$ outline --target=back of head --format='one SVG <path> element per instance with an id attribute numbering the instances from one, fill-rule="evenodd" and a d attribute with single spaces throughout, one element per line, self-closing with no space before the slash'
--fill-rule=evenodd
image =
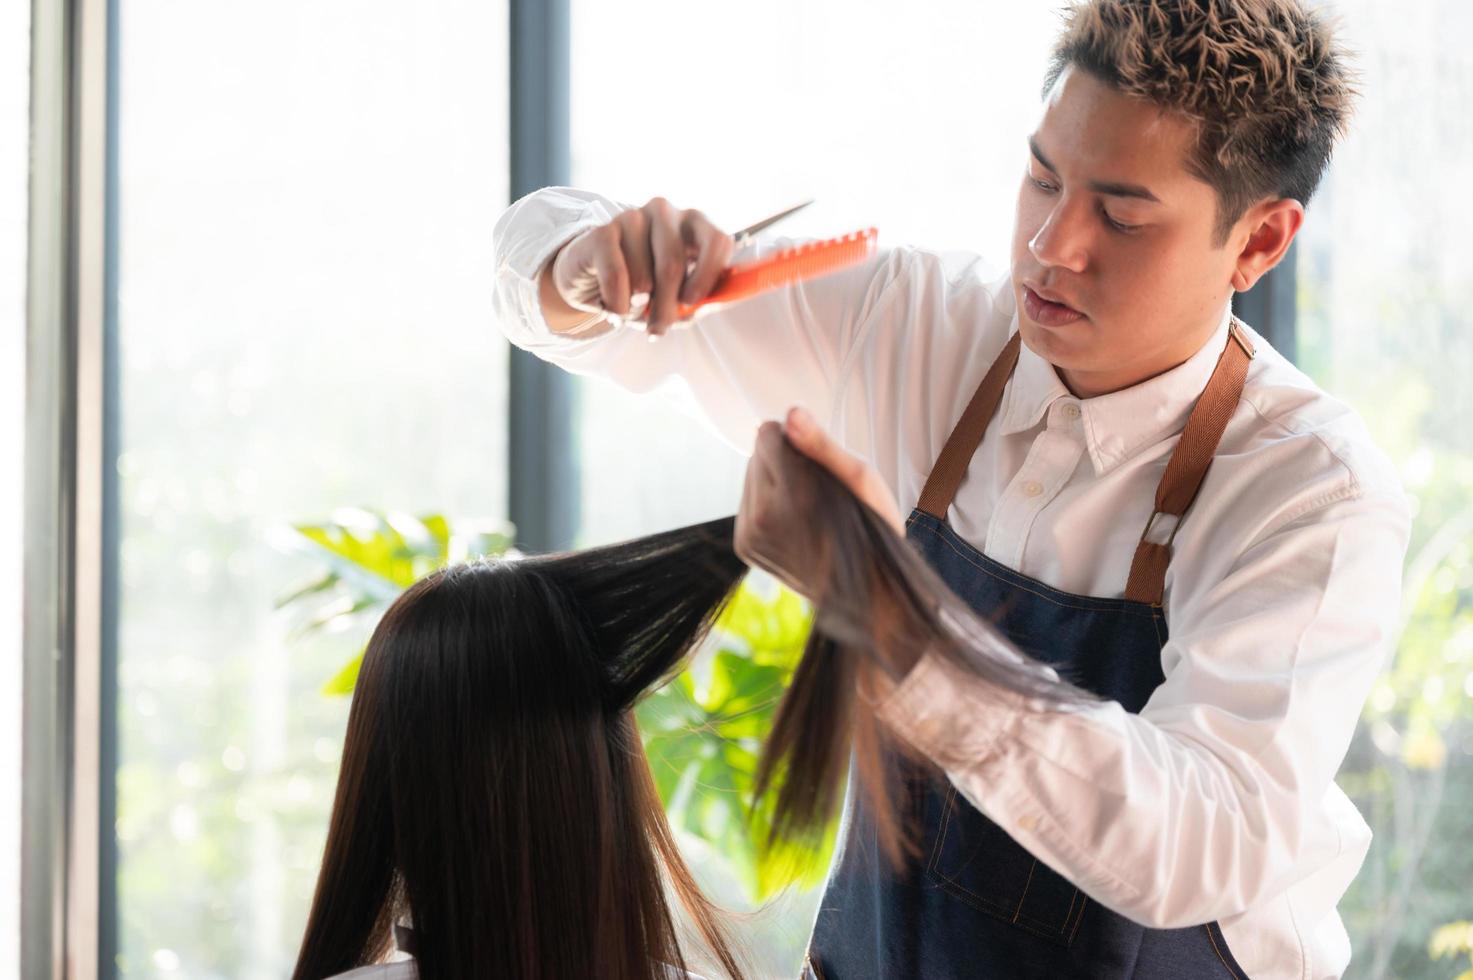
<path id="1" fill-rule="evenodd" d="M 675 848 L 629 709 L 635 700 L 679 669 L 684 655 L 704 635 L 747 569 L 734 550 L 732 517 L 604 548 L 522 561 L 463 565 L 430 576 L 406 592 L 385 615 L 370 641 L 356 687 L 326 852 L 295 978 L 315 980 L 384 958 L 396 916 L 412 913 L 423 980 L 492 976 L 666 980 L 665 965 L 685 967 L 661 884 L 669 883 L 727 976 L 743 975 L 712 909 L 701 895 Z M 797 496 L 818 501 L 816 540 L 827 542 L 815 626 L 762 753 L 755 792 L 776 791 L 769 844 L 779 837 L 811 841 L 821 835 L 841 796 L 852 745 L 863 789 L 875 805 L 886 850 L 898 861 L 909 840 L 884 763 L 885 746 L 869 696 L 886 667 L 885 645 L 923 650 L 1006 690 L 1062 704 L 1092 696 L 1030 664 L 955 595 L 910 545 L 820 466 L 788 447 L 785 453 Z"/>
<path id="2" fill-rule="evenodd" d="M 1223 237 L 1249 206 L 1264 198 L 1290 198 L 1307 205 L 1326 169 L 1334 142 L 1346 129 L 1355 92 L 1345 53 L 1339 48 L 1323 15 L 1303 0 L 1082 0 L 1069 9 L 1046 76 L 1045 93 L 1070 66 L 1085 70 L 1126 95 L 1137 97 L 1188 117 L 1198 125 L 1198 145 L 1188 165 L 1192 172 L 1218 191 L 1218 233 Z"/>
<path id="3" fill-rule="evenodd" d="M 745 571 L 730 549 L 730 519 L 617 546 L 543 558 L 463 564 L 434 573 L 407 590 L 386 613 L 370 640 L 357 683 L 324 862 L 296 973 L 299 980 L 318 978 L 382 959 L 395 918 L 412 914 L 418 970 L 426 980 L 476 976 L 643 978 L 661 976 L 662 964 L 683 965 L 664 891 L 667 873 L 723 962 L 735 973 L 725 942 L 674 849 L 629 709 L 634 699 L 676 669 Z"/>

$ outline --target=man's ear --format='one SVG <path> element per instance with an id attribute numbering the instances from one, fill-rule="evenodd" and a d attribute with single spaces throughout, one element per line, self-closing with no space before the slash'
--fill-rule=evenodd
<path id="1" fill-rule="evenodd" d="M 1303 222 L 1304 207 L 1298 200 L 1281 198 L 1261 202 L 1250 209 L 1239 222 L 1230 241 L 1238 245 L 1238 253 L 1231 281 L 1232 287 L 1239 292 L 1246 292 L 1266 273 L 1277 265 L 1286 253 Z"/>

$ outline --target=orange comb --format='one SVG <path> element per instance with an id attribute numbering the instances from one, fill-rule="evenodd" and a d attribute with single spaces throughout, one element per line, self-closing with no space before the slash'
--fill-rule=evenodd
<path id="1" fill-rule="evenodd" d="M 769 256 L 729 267 L 725 270 L 708 296 L 698 302 L 678 305 L 677 319 L 690 319 L 696 310 L 708 304 L 732 302 L 798 282 L 820 277 L 858 263 L 875 252 L 878 231 L 872 227 L 836 238 L 808 242 L 781 250 Z"/>

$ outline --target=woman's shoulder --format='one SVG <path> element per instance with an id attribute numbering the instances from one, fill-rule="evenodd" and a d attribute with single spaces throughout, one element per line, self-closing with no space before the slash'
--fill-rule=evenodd
<path id="1" fill-rule="evenodd" d="M 404 960 L 396 962 L 359 967 L 347 972 L 335 975 L 327 980 L 417 980 L 418 976 L 417 970 L 412 960 Z"/>
<path id="2" fill-rule="evenodd" d="M 327 980 L 417 980 L 418 975 L 413 960 L 406 960 L 398 962 L 365 966 L 343 973 L 335 975 Z M 696 974 L 687 972 L 675 967 L 666 966 L 667 980 L 704 980 Z"/>

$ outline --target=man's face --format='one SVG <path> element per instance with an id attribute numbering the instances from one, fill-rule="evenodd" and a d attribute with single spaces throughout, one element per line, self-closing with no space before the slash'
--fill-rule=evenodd
<path id="1" fill-rule="evenodd" d="M 1087 397 L 1134 385 L 1179 364 L 1200 348 L 1215 328 L 1230 293 L 1236 250 L 1215 245 L 1216 195 L 1211 187 L 1188 172 L 1185 165 L 1196 136 L 1194 125 L 1176 115 L 1118 93 L 1087 72 L 1067 68 L 1047 97 L 1040 123 L 1030 139 L 1027 169 L 1019 192 L 1011 260 L 1022 341 L 1051 363 L 1076 396 Z"/>

